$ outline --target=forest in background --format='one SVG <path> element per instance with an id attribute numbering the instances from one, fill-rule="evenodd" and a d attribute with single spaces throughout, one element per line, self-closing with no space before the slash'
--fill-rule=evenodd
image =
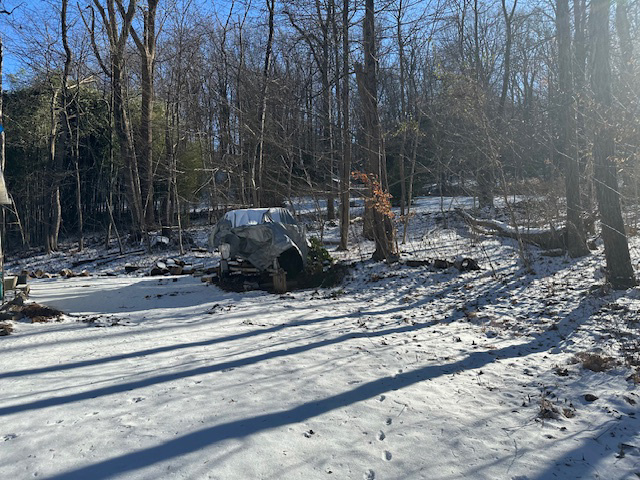
<path id="1" fill-rule="evenodd" d="M 42 246 L 48 251 L 57 250 L 60 236 L 74 236 L 82 249 L 84 235 L 95 232 L 142 237 L 152 230 L 180 228 L 201 210 L 213 221 L 220 211 L 239 206 L 275 206 L 302 195 L 326 200 L 328 219 L 341 218 L 344 249 L 353 171 L 379 201 L 391 196 L 403 219 L 409 219 L 411 200 L 416 194 L 474 195 L 480 207 L 491 207 L 495 196 L 528 194 L 551 199 L 548 217 L 537 219 L 542 227 L 561 217 L 565 223 L 564 241 L 572 257 L 586 254 L 587 220 L 599 204 L 605 248 L 619 255 L 615 242 L 626 238 L 620 206 L 636 205 L 640 194 L 637 157 L 640 135 L 638 63 L 640 7 L 637 1 L 409 0 L 279 0 L 214 2 L 197 0 L 99 0 L 70 4 L 66 0 L 2 4 L 2 50 L 20 58 L 20 70 L 5 74 L 0 114 L 4 128 L 2 166 L 14 205 L 4 210 L 8 249 Z M 372 218 L 375 241 L 389 233 L 387 211 L 376 202 L 381 218 Z M 621 262 L 628 265 L 622 284 L 630 284 L 628 250 Z M 381 249 L 383 258 L 393 253 L 392 239 Z M 627 228 L 636 226 L 636 218 L 627 216 Z"/>

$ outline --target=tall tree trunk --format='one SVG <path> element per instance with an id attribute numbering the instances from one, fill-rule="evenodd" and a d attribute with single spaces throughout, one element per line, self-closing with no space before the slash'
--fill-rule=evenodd
<path id="1" fill-rule="evenodd" d="M 348 250 L 348 239 L 350 220 L 350 185 L 351 163 L 351 143 L 350 120 L 350 86 L 349 82 L 350 72 L 350 68 L 349 55 L 350 51 L 349 34 L 349 0 L 343 0 L 342 13 L 342 48 L 343 52 L 342 57 L 343 82 L 342 91 L 342 116 L 343 120 L 342 139 L 343 156 L 341 164 L 341 178 L 340 187 L 341 191 L 340 238 L 340 243 L 339 248 L 342 250 Z"/>
<path id="2" fill-rule="evenodd" d="M 583 256 L 589 253 L 586 243 L 585 232 L 582 216 L 580 192 L 578 156 L 576 149 L 576 140 L 575 105 L 573 91 L 570 31 L 569 5 L 567 0 L 557 0 L 556 21 L 558 52 L 558 84 L 559 88 L 558 131 L 558 140 L 557 151 L 564 165 L 566 193 L 566 199 L 567 249 L 570 256 L 574 258 Z"/>
<path id="3" fill-rule="evenodd" d="M 275 0 L 266 0 L 266 5 L 269 13 L 268 24 L 268 35 L 265 56 L 262 84 L 260 110 L 260 126 L 256 158 L 252 172 L 252 190 L 254 206 L 261 206 L 264 195 L 263 175 L 264 165 L 264 149 L 265 129 L 267 108 L 269 75 L 271 66 L 274 30 Z"/>
<path id="4" fill-rule="evenodd" d="M 593 146 L 593 155 L 595 167 L 596 192 L 600 216 L 607 268 L 607 279 L 615 289 L 624 289 L 637 285 L 629 253 L 628 242 L 622 217 L 615 161 L 615 142 L 611 111 L 612 103 L 610 55 L 610 35 L 609 26 L 610 0 L 591 0 L 591 35 L 593 51 L 591 86 L 594 93 L 594 114 L 595 134 Z"/>
<path id="5" fill-rule="evenodd" d="M 141 102 L 141 114 L 139 132 L 139 154 L 140 182 L 143 216 L 146 231 L 154 225 L 153 153 L 153 128 L 152 130 L 154 91 L 154 75 L 156 40 L 156 33 L 155 22 L 158 0 L 147 0 L 147 7 L 144 11 L 143 28 L 143 38 L 141 39 L 132 26 L 131 33 L 141 57 L 141 87 L 142 91 Z"/>
<path id="6" fill-rule="evenodd" d="M 573 0 L 574 22 L 574 37 L 573 88 L 576 110 L 576 147 L 578 154 L 578 161 L 581 185 L 581 203 L 582 211 L 590 212 L 593 208 L 593 186 L 591 170 L 591 160 L 585 123 L 586 119 L 586 73 L 587 51 L 585 28 L 586 28 L 586 0 Z M 585 229 L 590 228 L 589 233 L 595 233 L 594 226 L 585 225 Z"/>
<path id="7" fill-rule="evenodd" d="M 126 96 L 124 84 L 124 74 L 120 65 L 116 65 L 114 61 L 112 79 L 112 84 L 114 100 L 114 123 L 120 151 L 120 157 L 124 162 L 124 167 L 125 177 L 128 188 L 128 201 L 133 223 L 133 228 L 141 233 L 145 231 L 145 227 L 141 189 L 138 165 L 134 144 L 129 116 L 126 103 Z"/>
<path id="8" fill-rule="evenodd" d="M 480 208 L 494 208 L 495 167 L 491 159 L 484 155 L 480 154 L 476 154 L 476 178 L 478 186 L 478 203 Z M 473 52 L 474 58 L 474 70 L 476 87 L 479 95 L 486 90 L 487 86 L 486 76 L 482 62 L 482 56 L 480 40 L 480 9 L 479 0 L 473 0 L 473 11 L 474 17 L 473 40 L 474 48 Z"/>
<path id="9" fill-rule="evenodd" d="M 71 148 L 74 166 L 76 193 L 76 209 L 78 229 L 78 250 L 82 251 L 84 247 L 81 183 L 79 163 L 79 127 L 80 115 L 78 98 L 80 93 L 80 79 L 79 74 L 77 79 L 76 92 L 74 99 L 76 107 L 76 123 L 75 136 L 71 123 L 69 109 L 72 99 L 70 98 L 68 81 L 71 70 L 73 55 L 68 42 L 68 33 L 67 14 L 68 0 L 62 0 L 61 13 L 61 34 L 63 46 L 65 53 L 65 60 L 62 78 L 62 114 Z"/>
<path id="10" fill-rule="evenodd" d="M 637 140 L 638 124 L 633 106 L 637 102 L 634 102 L 634 86 L 637 80 L 634 71 L 633 42 L 628 14 L 627 0 L 617 0 L 615 10 L 615 22 L 620 52 L 620 64 L 617 100 L 622 109 L 620 116 L 622 120 L 622 127 L 619 132 L 620 144 L 618 156 L 623 161 L 621 170 L 624 185 L 629 186 L 635 183 L 637 194 L 639 178 L 634 178 L 634 169 L 630 166 L 635 164 L 637 169 L 637 162 L 630 162 L 638 148 Z M 638 197 L 636 193 L 636 202 Z"/>
<path id="11" fill-rule="evenodd" d="M 400 87 L 401 111 L 400 119 L 402 132 L 399 156 L 398 161 L 398 170 L 401 189 L 400 202 L 400 210 L 401 216 L 405 216 L 406 193 L 405 155 L 407 135 L 409 128 L 406 101 L 405 60 L 404 39 L 402 33 L 402 27 L 403 11 L 405 7 L 402 0 L 400 0 L 397 13 L 396 22 L 396 39 L 398 46 L 398 54 Z"/>
<path id="12" fill-rule="evenodd" d="M 100 66 L 104 73 L 110 78 L 113 98 L 113 111 L 115 132 L 118 139 L 121 160 L 124 164 L 124 170 L 127 187 L 127 201 L 132 220 L 132 230 L 136 233 L 141 234 L 145 231 L 145 223 L 138 165 L 127 107 L 125 81 L 125 71 L 126 65 L 125 50 L 136 7 L 136 0 L 130 0 L 126 9 L 123 5 L 121 0 L 106 0 L 106 11 L 100 0 L 93 0 L 94 7 L 98 10 L 110 48 L 110 64 L 106 64 L 101 57 L 96 41 L 95 24 L 95 15 L 92 8 L 91 13 L 91 22 L 88 26 L 91 38 L 92 48 Z M 117 1 L 121 17 L 118 18 L 115 1 Z"/>
<path id="13" fill-rule="evenodd" d="M 60 90 L 52 84 L 52 94 L 50 104 L 50 119 L 48 143 L 49 181 L 50 180 L 46 201 L 47 215 L 45 245 L 47 252 L 57 251 L 58 247 L 58 240 L 61 224 L 60 183 L 60 163 L 61 149 L 57 148 L 60 110 L 58 105 Z"/>
<path id="14" fill-rule="evenodd" d="M 369 193 L 372 197 L 377 194 L 385 195 L 388 191 L 386 180 L 385 156 L 382 132 L 378 111 L 377 82 L 377 55 L 375 49 L 375 35 L 374 0 L 366 0 L 365 7 L 365 16 L 363 22 L 364 68 L 356 64 L 356 72 L 360 96 L 363 107 L 363 115 L 365 122 L 366 149 L 368 158 L 368 174 L 379 182 L 380 192 L 373 191 Z M 395 237 L 390 215 L 379 206 L 378 198 L 373 200 L 374 205 L 371 209 L 372 231 L 376 247 L 373 258 L 377 260 L 393 260 L 396 255 Z"/>
<path id="15" fill-rule="evenodd" d="M 513 34 L 512 27 L 513 19 L 517 5 L 517 0 L 514 0 L 511 10 L 509 12 L 506 5 L 506 0 L 502 0 L 502 7 L 503 17 L 505 21 L 505 33 L 506 37 L 505 41 L 504 62 L 504 67 L 501 92 L 499 103 L 499 117 L 501 120 L 504 118 L 506 102 L 511 71 L 511 54 L 513 39 Z"/>

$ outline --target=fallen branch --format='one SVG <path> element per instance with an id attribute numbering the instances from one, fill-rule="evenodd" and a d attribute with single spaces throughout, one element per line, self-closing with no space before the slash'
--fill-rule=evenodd
<path id="1" fill-rule="evenodd" d="M 98 257 L 91 258 L 78 260 L 72 263 L 72 268 L 78 267 L 78 266 L 94 262 L 96 262 L 96 265 L 103 265 L 110 262 L 126 257 L 130 255 L 145 253 L 145 249 L 139 249 L 123 253 L 116 252 L 118 253 L 109 254 Z"/>
<path id="2" fill-rule="evenodd" d="M 491 235 L 497 235 L 509 238 L 517 239 L 519 235 L 523 242 L 535 245 L 546 250 L 555 250 L 557 249 L 566 250 L 566 228 L 564 227 L 558 229 L 552 228 L 547 230 L 543 229 L 521 229 L 518 233 L 516 229 L 506 223 L 495 220 L 480 219 L 473 217 L 462 209 L 456 208 L 455 211 L 474 229 L 483 233 Z"/>
<path id="3" fill-rule="evenodd" d="M 405 265 L 409 267 L 418 267 L 427 266 L 439 269 L 446 269 L 452 266 L 459 270 L 461 272 L 477 270 L 481 269 L 476 260 L 471 258 L 458 258 L 452 262 L 444 259 L 433 259 L 421 260 L 409 259 L 402 262 Z"/>

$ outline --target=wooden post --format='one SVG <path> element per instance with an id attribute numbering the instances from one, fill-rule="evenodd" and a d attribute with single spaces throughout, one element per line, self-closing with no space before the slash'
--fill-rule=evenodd
<path id="1" fill-rule="evenodd" d="M 273 280 L 274 292 L 281 294 L 287 292 L 287 287 L 286 272 L 282 269 L 278 269 L 272 276 Z"/>

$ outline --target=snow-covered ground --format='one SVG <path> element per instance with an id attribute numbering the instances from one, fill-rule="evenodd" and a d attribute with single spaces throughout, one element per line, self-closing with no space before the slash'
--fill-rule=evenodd
<path id="1" fill-rule="evenodd" d="M 264 292 L 228 293 L 188 275 L 155 277 L 122 273 L 125 262 L 147 266 L 164 257 L 178 258 L 176 251 L 83 264 L 93 276 L 31 280 L 31 300 L 66 312 L 61 322 L 42 323 L 13 322 L 13 334 L 0 338 L 0 470 L 2 478 L 107 479 L 489 479 L 530 480 L 563 479 L 631 479 L 640 476 L 639 396 L 629 361 L 638 349 L 640 289 L 612 293 L 602 288 L 602 250 L 580 260 L 547 257 L 530 248 L 535 275 L 523 272 L 513 241 L 471 234 L 460 222 L 443 223 L 440 206 L 426 199 L 418 201 L 407 244 L 401 246 L 405 257 L 451 259 L 461 255 L 476 259 L 483 270 L 468 272 L 368 262 L 372 245 L 359 239 L 348 254 L 333 252 L 336 258 L 355 263 L 346 281 L 338 287 L 275 295 Z M 103 254 L 97 248 L 83 254 L 33 257 L 10 263 L 9 268 L 55 271 L 85 257 Z M 611 357 L 611 368 L 598 373 L 583 367 L 588 359 Z M 216 260 L 206 253 L 190 253 L 184 257 L 189 263 L 210 263 Z M 329 240 L 336 238 L 336 226 L 326 226 L 322 233 Z M 206 228 L 193 232 L 197 244 L 205 244 Z M 634 238 L 633 257 L 637 259 L 639 242 Z"/>

